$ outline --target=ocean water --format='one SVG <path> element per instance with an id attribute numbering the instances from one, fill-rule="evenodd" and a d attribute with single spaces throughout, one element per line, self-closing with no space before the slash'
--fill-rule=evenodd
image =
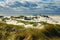
<path id="1" fill-rule="evenodd" d="M 13 15 L 11 16 L 17 15 L 15 16 L 20 15 L 53 15 L 51 16 L 56 15 L 60 15 L 60 13 L 0 13 L 0 15 L 5 15 L 10 16 Z"/>

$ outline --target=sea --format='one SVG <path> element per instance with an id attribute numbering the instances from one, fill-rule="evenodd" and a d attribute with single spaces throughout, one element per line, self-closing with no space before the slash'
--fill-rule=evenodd
<path id="1" fill-rule="evenodd" d="M 60 13 L 0 13 L 0 16 L 14 16 L 25 15 L 49 15 L 54 16 L 55 15 L 60 16 Z"/>

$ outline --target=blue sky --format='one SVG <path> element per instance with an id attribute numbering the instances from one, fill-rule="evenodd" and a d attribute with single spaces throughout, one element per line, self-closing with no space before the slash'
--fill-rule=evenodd
<path id="1" fill-rule="evenodd" d="M 4 13 L 2 14 L 7 13 L 13 14 L 12 13 L 14 14 L 15 12 L 16 14 L 19 13 L 60 13 L 60 0 L 0 0 L 0 13 Z"/>

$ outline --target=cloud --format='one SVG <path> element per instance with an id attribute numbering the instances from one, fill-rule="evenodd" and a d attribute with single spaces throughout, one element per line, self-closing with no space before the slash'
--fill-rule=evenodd
<path id="1" fill-rule="evenodd" d="M 60 11 L 60 0 L 5 0 L 7 1 L 0 2 L 0 12 L 3 13 L 3 12 L 7 13 L 5 12 L 10 13 L 8 12 L 13 13 L 60 13 L 59 9 Z"/>
<path id="2" fill-rule="evenodd" d="M 17 7 L 27 7 L 27 8 L 39 6 L 35 3 L 27 2 L 27 1 L 23 3 L 17 1 L 15 2 L 14 3 L 14 4 L 8 6 L 10 7 L 14 7 L 12 8 Z"/>

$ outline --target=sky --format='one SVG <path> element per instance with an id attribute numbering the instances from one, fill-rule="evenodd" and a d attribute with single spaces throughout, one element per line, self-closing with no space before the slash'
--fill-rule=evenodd
<path id="1" fill-rule="evenodd" d="M 52 13 L 54 14 L 55 12 L 56 14 L 59 13 L 60 15 L 60 0 L 0 0 L 0 14 L 6 14 L 4 13 L 13 14 L 19 14 L 17 13 L 21 14 L 20 13 L 24 14 L 27 13 L 31 14 L 34 13 L 32 14 L 37 13 L 35 14 L 40 13 L 49 13 L 47 14 Z"/>

